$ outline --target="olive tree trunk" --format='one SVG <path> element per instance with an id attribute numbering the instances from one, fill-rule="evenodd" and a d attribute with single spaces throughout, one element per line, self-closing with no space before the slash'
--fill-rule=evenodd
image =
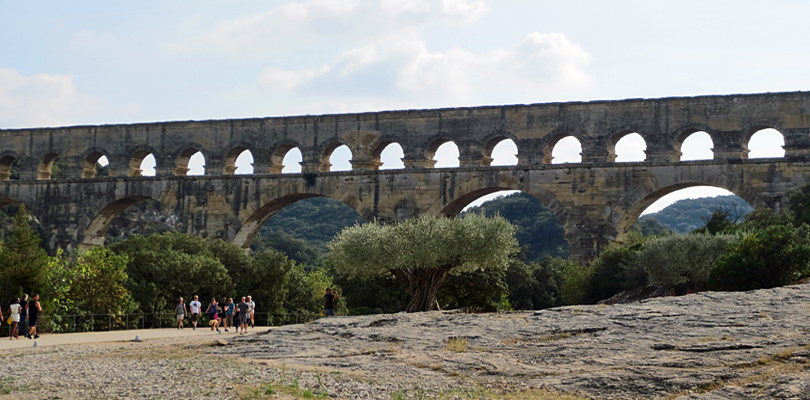
<path id="1" fill-rule="evenodd" d="M 438 309 L 437 293 L 440 287 L 447 277 L 448 273 L 452 267 L 443 267 L 439 268 L 418 268 L 406 271 L 399 271 L 395 272 L 395 277 L 399 280 L 408 285 L 411 298 L 409 303 L 406 308 L 406 312 L 412 312 L 429 311 Z"/>

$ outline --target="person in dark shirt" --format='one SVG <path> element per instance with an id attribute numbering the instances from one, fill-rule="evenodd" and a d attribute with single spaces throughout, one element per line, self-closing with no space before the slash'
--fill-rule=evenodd
<path id="1" fill-rule="evenodd" d="M 29 331 L 28 338 L 31 339 L 35 339 L 39 338 L 36 329 L 36 324 L 38 317 L 39 312 L 42 310 L 41 306 L 39 302 L 39 295 L 35 294 L 30 301 L 27 306 L 29 325 Z"/>
<path id="2" fill-rule="evenodd" d="M 29 338 L 28 329 L 27 309 L 28 303 L 28 295 L 24 293 L 22 299 L 20 303 L 21 308 L 20 309 L 20 318 L 19 329 L 24 333 L 24 337 Z"/>
<path id="3" fill-rule="evenodd" d="M 246 333 L 247 327 L 247 322 L 249 318 L 248 312 L 249 306 L 246 302 L 246 298 L 242 297 L 240 302 L 237 307 L 239 314 L 239 323 L 240 321 L 239 333 L 242 334 Z"/>
<path id="4" fill-rule="evenodd" d="M 327 288 L 325 296 L 324 295 L 325 301 L 325 315 L 326 317 L 330 316 L 334 316 L 334 300 L 338 299 L 339 297 L 337 293 L 333 294 L 331 288 Z"/>

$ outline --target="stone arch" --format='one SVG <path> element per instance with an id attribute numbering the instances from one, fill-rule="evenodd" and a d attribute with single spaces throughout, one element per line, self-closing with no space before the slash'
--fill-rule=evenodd
<path id="1" fill-rule="evenodd" d="M 748 204 L 754 207 L 767 206 L 761 195 L 750 187 L 730 176 L 725 174 L 714 174 L 701 172 L 699 167 L 695 167 L 695 174 L 687 173 L 677 177 L 669 177 L 669 179 L 649 179 L 644 184 L 629 191 L 612 211 L 609 219 L 610 225 L 616 228 L 616 240 L 621 242 L 631 227 L 638 219 L 645 209 L 664 196 L 679 190 L 699 186 L 708 186 L 722 188 L 745 200 Z"/>
<path id="2" fill-rule="evenodd" d="M 0 180 L 4 181 L 12 179 L 12 169 L 15 164 L 19 165 L 19 159 L 15 153 L 5 152 L 7 153 L 0 154 Z M 16 178 L 19 179 L 19 177 Z"/>
<path id="3" fill-rule="evenodd" d="M 743 132 L 742 142 L 743 154 L 742 158 L 749 158 L 752 150 L 750 146 L 751 140 L 753 139 L 764 130 L 770 130 L 774 131 L 780 135 L 782 143 L 781 147 L 783 147 L 782 154 L 774 157 L 784 157 L 785 135 L 782 130 L 778 128 L 779 124 L 763 123 L 755 123 L 757 124 L 752 124 L 745 128 Z M 756 156 L 756 150 L 754 158 L 771 158 L 768 156 Z"/>
<path id="4" fill-rule="evenodd" d="M 59 154 L 54 152 L 49 152 L 40 158 L 40 161 L 37 173 L 37 180 L 50 180 L 52 176 L 52 169 L 54 161 L 59 157 Z"/>
<path id="5" fill-rule="evenodd" d="M 246 151 L 250 153 L 253 157 L 253 153 L 250 149 L 248 145 L 244 144 L 240 144 L 231 148 L 223 157 L 223 169 L 222 173 L 226 175 L 235 175 L 237 168 L 236 163 L 237 159 Z"/>
<path id="6" fill-rule="evenodd" d="M 537 199 L 553 213 L 565 232 L 564 238 L 571 245 L 576 246 L 580 230 L 569 216 L 569 210 L 558 199 L 554 193 L 539 185 L 524 186 L 520 177 L 513 177 L 508 171 L 500 174 L 500 180 L 490 185 L 481 181 L 471 181 L 465 182 L 452 189 L 454 197 L 451 201 L 444 203 L 441 198 L 437 199 L 427 211 L 428 214 L 452 218 L 457 216 L 466 207 L 474 201 L 484 196 L 502 191 L 519 191 L 528 194 Z"/>
<path id="7" fill-rule="evenodd" d="M 97 171 L 96 166 L 100 158 L 105 156 L 109 153 L 102 148 L 90 148 L 82 157 L 82 173 L 81 177 L 84 179 L 91 179 L 96 177 Z"/>
<path id="8" fill-rule="evenodd" d="M 158 164 L 160 161 L 156 155 L 157 153 L 154 149 L 148 146 L 138 146 L 132 150 L 129 163 L 129 171 L 127 175 L 133 177 L 141 176 L 142 173 L 141 166 L 144 160 L 147 156 L 152 155 L 155 159 L 156 164 L 155 169 L 157 170 L 161 166 Z"/>
<path id="9" fill-rule="evenodd" d="M 332 137 L 323 145 L 319 156 L 320 168 L 321 171 L 331 171 L 332 164 L 330 159 L 334 151 L 342 146 L 346 146 L 351 153 L 350 162 L 354 157 L 354 153 L 352 150 L 352 144 L 348 141 L 340 137 Z"/>
<path id="10" fill-rule="evenodd" d="M 578 163 L 582 162 L 582 142 L 576 136 L 572 135 L 568 135 L 557 138 L 547 147 L 548 151 L 544 156 L 544 163 L 549 164 L 555 164 L 572 162 L 574 163 Z M 555 156 L 555 151 L 561 146 L 570 141 L 569 139 L 575 140 L 579 148 L 579 160 L 573 161 L 560 160 L 559 162 L 555 162 L 554 158 L 560 158 Z"/>
<path id="11" fill-rule="evenodd" d="M 428 162 L 429 166 L 425 165 L 430 168 L 435 166 L 437 162 L 435 159 L 436 152 L 442 146 L 448 143 L 452 143 L 456 148 L 458 152 L 460 158 L 460 149 L 457 143 L 453 139 L 444 136 L 440 136 L 435 138 L 431 140 L 429 144 L 425 149 L 424 157 Z M 460 166 L 460 159 L 459 164 Z"/>
<path id="12" fill-rule="evenodd" d="M 400 157 L 400 160 L 405 157 L 404 149 L 400 143 L 393 139 L 379 139 L 371 154 L 371 162 L 377 164 L 377 169 L 399 169 L 404 168 L 404 162 L 402 166 L 391 167 L 393 166 L 389 165 L 387 166 L 382 160 L 382 156 L 384 152 L 389 151 L 389 147 L 393 145 L 398 146 L 402 152 L 402 157 Z"/>
<path id="13" fill-rule="evenodd" d="M 298 201 L 316 197 L 328 197 L 341 202 L 356 210 L 361 217 L 367 220 L 371 219 L 373 215 L 373 210 L 365 206 L 356 194 L 340 192 L 328 195 L 313 193 L 295 193 L 289 194 L 276 198 L 264 200 L 262 205 L 257 207 L 253 204 L 248 205 L 240 214 L 241 224 L 232 242 L 236 245 L 246 249 L 249 248 L 252 241 L 261 229 L 273 215 L 282 209 Z"/>
<path id="14" fill-rule="evenodd" d="M 643 134 L 642 134 L 636 129 L 621 129 L 614 134 L 609 137 L 607 145 L 608 157 L 608 161 L 612 162 L 616 162 L 617 156 L 616 149 L 616 145 L 623 139 L 630 135 L 638 135 L 644 142 L 646 148 L 647 139 L 645 139 Z M 646 154 L 645 159 L 646 161 Z"/>
<path id="15" fill-rule="evenodd" d="M 297 148 L 301 149 L 301 145 L 297 142 L 285 140 L 278 143 L 274 146 L 272 151 L 270 154 L 270 160 L 269 173 L 282 173 L 284 166 L 283 160 L 287 153 L 292 149 Z"/>
<path id="16" fill-rule="evenodd" d="M 681 129 L 675 137 L 673 144 L 673 149 L 677 152 L 678 160 L 682 160 L 683 154 L 682 147 L 685 141 L 690 138 L 694 135 L 703 132 L 707 134 L 712 144 L 710 148 L 712 151 L 712 157 L 706 159 L 713 159 L 713 148 L 715 141 L 715 139 L 712 131 L 706 127 L 700 126 L 692 126 Z"/>
<path id="17" fill-rule="evenodd" d="M 154 200 L 159 201 L 159 197 L 154 194 L 150 185 L 138 185 L 132 193 L 128 189 L 125 194 L 113 192 L 99 198 L 88 206 L 80 223 L 80 231 L 83 234 L 79 241 L 79 250 L 86 250 L 94 246 L 103 245 L 106 232 L 113 221 L 118 215 L 129 207 L 141 201 L 148 200 Z"/>
<path id="18" fill-rule="evenodd" d="M 178 151 L 174 153 L 175 167 L 173 174 L 176 176 L 187 176 L 189 171 L 189 161 L 194 154 L 201 153 L 205 160 L 209 160 L 206 155 L 207 151 L 201 146 L 195 143 L 187 143 Z"/>
<path id="19" fill-rule="evenodd" d="M 539 200 L 554 213 L 562 225 L 567 219 L 568 214 L 562 203 L 558 201 L 554 194 L 540 187 L 528 189 L 518 187 L 514 185 L 499 185 L 499 186 L 480 188 L 465 193 L 443 207 L 437 214 L 446 217 L 456 217 L 466 207 L 474 201 L 486 195 L 502 191 L 520 191 L 531 195 Z"/>
<path id="20" fill-rule="evenodd" d="M 483 150 L 483 160 L 482 165 L 489 166 L 496 158 L 493 153 L 496 148 L 508 141 L 512 142 L 516 149 L 515 155 L 515 163 L 507 164 L 498 163 L 498 165 L 517 165 L 518 161 L 517 157 L 520 152 L 520 148 L 518 145 L 519 140 L 516 136 L 509 133 L 499 133 L 494 135 L 491 135 L 483 140 L 485 144 Z"/>

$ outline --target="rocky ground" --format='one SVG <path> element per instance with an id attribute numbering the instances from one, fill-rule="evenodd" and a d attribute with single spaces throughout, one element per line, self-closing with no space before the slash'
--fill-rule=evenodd
<path id="1" fill-rule="evenodd" d="M 471 314 L 443 312 L 329 318 L 302 325 L 293 325 L 216 342 L 212 336 L 190 343 L 179 340 L 83 345 L 9 351 L 1 357 L 6 367 L 0 370 L 0 399 L 83 398 L 227 398 L 464 399 L 468 398 L 523 399 L 810 399 L 810 285 L 806 284 L 744 293 L 708 293 L 652 299 L 631 304 L 564 307 L 540 311 L 493 314 Z"/>

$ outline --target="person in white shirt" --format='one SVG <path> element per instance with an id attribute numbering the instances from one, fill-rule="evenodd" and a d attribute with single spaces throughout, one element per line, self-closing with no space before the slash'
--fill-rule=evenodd
<path id="1" fill-rule="evenodd" d="M 193 330 L 196 330 L 199 315 L 200 315 L 202 305 L 199 301 L 198 295 L 195 295 L 193 301 L 189 304 L 190 308 L 191 317 L 190 318 L 193 326 Z"/>
<path id="2" fill-rule="evenodd" d="M 255 327 L 254 326 L 254 320 L 255 302 L 253 301 L 251 296 L 247 296 L 248 303 L 247 301 L 251 328 Z"/>
<path id="3" fill-rule="evenodd" d="M 14 338 L 19 339 L 18 334 L 18 325 L 20 321 L 20 311 L 21 307 L 19 298 L 15 298 L 13 303 L 10 307 L 10 312 L 11 312 L 10 316 L 12 320 L 10 338 L 11 341 Z M 0 310 L 0 315 L 2 314 Z M 0 318 L 2 320 L 2 315 Z"/>

